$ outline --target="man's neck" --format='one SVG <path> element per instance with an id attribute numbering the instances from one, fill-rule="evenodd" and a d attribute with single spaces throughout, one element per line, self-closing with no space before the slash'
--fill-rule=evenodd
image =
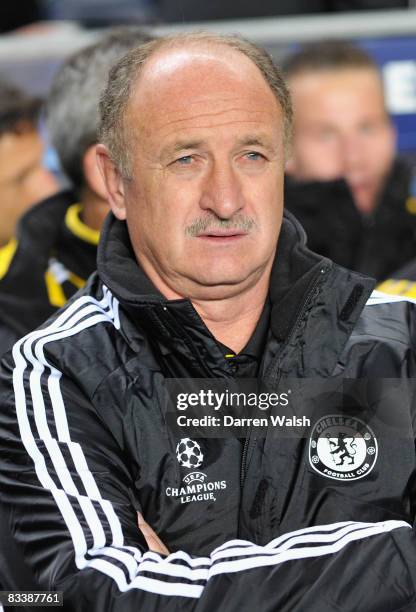
<path id="1" fill-rule="evenodd" d="M 231 286 L 222 285 L 214 286 L 201 286 L 194 282 L 178 283 L 169 282 L 163 274 L 156 273 L 155 268 L 143 254 L 136 252 L 137 261 L 145 273 L 160 293 L 170 300 L 188 298 L 209 330 L 216 340 L 238 353 L 245 347 L 253 333 L 259 320 L 269 292 L 270 277 L 275 254 L 273 253 L 266 265 L 260 270 L 256 270 L 242 284 Z"/>
<path id="2" fill-rule="evenodd" d="M 216 340 L 228 347 L 235 353 L 239 353 L 245 347 L 253 333 L 260 318 L 268 294 L 270 273 L 263 275 L 254 285 L 237 294 L 217 300 L 204 300 L 191 298 L 192 304 Z"/>

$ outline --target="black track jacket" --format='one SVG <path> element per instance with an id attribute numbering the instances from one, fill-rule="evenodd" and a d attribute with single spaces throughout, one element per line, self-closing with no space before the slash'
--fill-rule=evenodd
<path id="1" fill-rule="evenodd" d="M 36 328 L 67 301 L 84 283 L 91 273 L 95 271 L 98 239 L 98 233 L 82 223 L 79 217 L 80 205 L 74 203 L 75 197 L 69 190 L 54 195 L 31 208 L 19 221 L 16 237 L 0 250 L 0 355 L 10 348 L 17 339 Z"/>
<path id="2" fill-rule="evenodd" d="M 416 482 L 413 393 L 403 401 L 392 394 L 387 418 L 364 425 L 361 404 L 347 405 L 347 420 L 339 416 L 337 405 L 330 405 L 302 438 L 253 435 L 250 427 L 245 441 L 235 438 L 207 438 L 198 440 L 176 440 L 166 426 L 164 395 L 166 378 L 232 378 L 232 367 L 188 300 L 164 300 L 136 264 L 125 224 L 110 216 L 105 225 L 98 253 L 98 270 L 79 293 L 40 329 L 25 336 L 3 359 L 0 383 L 0 502 L 9 512 L 13 537 L 42 588 L 64 592 L 64 609 L 76 612 L 214 612 L 289 612 L 405 612 L 416 611 L 416 537 L 415 530 Z M 271 324 L 259 376 L 272 389 L 285 389 L 290 378 L 338 381 L 361 379 L 376 412 L 381 401 L 376 379 L 409 380 L 415 376 L 414 341 L 414 304 L 409 300 L 372 293 L 373 281 L 336 265 L 306 249 L 304 232 L 290 214 L 285 214 L 270 286 Z M 136 523 L 139 510 L 171 551 L 168 558 L 149 551 Z M 201 475 L 186 466 L 179 452 L 190 442 Z M 8 575 L 8 550 L 1 550 L 0 576 Z M 405 427 L 394 436 L 396 416 Z M 14 587 L 24 589 L 15 571 Z M 355 428 L 358 433 L 348 441 L 348 431 Z"/>

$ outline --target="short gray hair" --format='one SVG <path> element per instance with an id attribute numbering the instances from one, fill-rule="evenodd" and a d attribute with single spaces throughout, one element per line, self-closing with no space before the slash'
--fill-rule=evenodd
<path id="1" fill-rule="evenodd" d="M 287 149 L 291 139 L 292 129 L 292 108 L 290 94 L 282 74 L 271 57 L 265 50 L 246 40 L 236 36 L 226 35 L 217 35 L 205 32 L 190 32 L 163 37 L 143 45 L 139 48 L 131 50 L 111 69 L 107 86 L 102 94 L 99 107 L 100 115 L 99 138 L 107 147 L 114 163 L 125 178 L 129 178 L 131 174 L 131 136 L 125 123 L 126 110 L 136 82 L 148 59 L 162 48 L 204 43 L 228 46 L 249 58 L 258 68 L 275 96 L 283 111 L 285 144 Z"/>
<path id="2" fill-rule="evenodd" d="M 107 83 L 108 73 L 112 65 L 133 48 L 152 39 L 138 27 L 120 27 L 113 29 L 96 43 L 84 48 L 70 57 L 58 71 L 53 81 L 46 108 L 46 121 L 50 140 L 57 152 L 63 169 L 73 183 L 76 189 L 82 188 L 85 183 L 83 168 L 83 157 L 87 149 L 98 142 L 98 104 L 101 93 Z"/>

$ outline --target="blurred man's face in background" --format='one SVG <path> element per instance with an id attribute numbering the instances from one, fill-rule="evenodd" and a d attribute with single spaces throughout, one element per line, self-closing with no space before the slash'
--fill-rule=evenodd
<path id="1" fill-rule="evenodd" d="M 20 217 L 28 208 L 42 199 L 51 195 L 57 191 L 58 187 L 56 180 L 50 172 L 42 166 L 43 146 L 40 136 L 34 127 L 30 124 L 26 124 L 14 132 L 6 132 L 0 135 L 0 246 L 4 246 L 14 234 L 16 225 Z"/>
<path id="2" fill-rule="evenodd" d="M 370 213 L 374 208 L 385 179 L 391 167 L 395 153 L 395 133 L 386 111 L 381 80 L 377 71 L 370 68 L 347 68 L 340 70 L 305 71 L 294 75 L 289 82 L 292 94 L 295 114 L 293 149 L 293 155 L 286 169 L 298 180 L 328 180 L 344 178 L 351 189 L 357 208 L 364 213 Z"/>

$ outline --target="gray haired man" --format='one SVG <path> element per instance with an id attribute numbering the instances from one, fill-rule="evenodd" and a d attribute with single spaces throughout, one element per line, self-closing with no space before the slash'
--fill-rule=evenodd
<path id="1" fill-rule="evenodd" d="M 101 225 L 108 211 L 104 185 L 96 164 L 95 149 L 97 141 L 99 96 L 106 83 L 110 67 L 130 49 L 150 39 L 138 27 L 126 27 L 112 30 L 95 44 L 81 50 L 68 59 L 59 70 L 53 82 L 47 105 L 47 125 L 50 138 L 58 154 L 63 169 L 72 183 L 72 191 L 62 192 L 41 202 L 22 218 L 16 237 L 2 255 L 0 270 L 0 353 L 8 349 L 16 338 L 33 329 L 65 303 L 85 282 L 96 266 L 96 251 Z"/>

